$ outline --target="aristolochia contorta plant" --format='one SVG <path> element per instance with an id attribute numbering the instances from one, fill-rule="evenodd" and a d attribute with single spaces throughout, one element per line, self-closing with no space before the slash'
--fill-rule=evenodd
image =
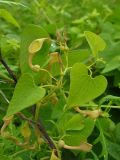
<path id="1" fill-rule="evenodd" d="M 96 120 L 105 115 L 100 106 L 95 108 L 91 106 L 89 109 L 86 106 L 91 103 L 92 104 L 94 100 L 105 92 L 107 86 L 107 82 L 106 78 L 102 75 L 95 75 L 92 71 L 92 67 L 99 59 L 99 53 L 104 49 L 106 45 L 103 39 L 97 35 L 91 32 L 87 31 L 84 34 L 87 41 L 92 51 L 92 55 L 90 54 L 90 50 L 83 50 L 77 51 L 69 49 L 65 40 L 59 40 L 59 42 L 56 42 L 57 47 L 51 51 L 52 46 L 55 41 L 50 38 L 48 34 L 43 28 L 33 25 L 29 25 L 24 31 L 22 35 L 21 45 L 20 64 L 21 74 L 19 79 L 15 87 L 14 92 L 9 104 L 7 112 L 4 118 L 4 124 L 1 130 L 1 134 L 5 137 L 14 141 L 18 145 L 24 148 L 29 149 L 35 149 L 39 148 L 39 145 L 42 145 L 47 142 L 52 150 L 51 156 L 50 160 L 61 160 L 61 148 L 72 150 L 74 154 L 76 149 L 79 152 L 91 152 L 93 146 L 87 142 L 88 137 L 92 134 L 95 126 Z M 50 113 L 48 118 L 54 123 L 56 124 L 58 131 L 56 138 L 49 136 L 47 132 L 42 125 L 39 119 L 42 115 L 41 110 L 46 110 L 47 116 L 48 114 L 47 108 L 51 107 L 52 112 L 52 118 Z M 18 116 L 24 120 L 22 121 L 26 121 L 21 130 L 21 134 L 25 142 L 23 143 L 9 132 L 7 131 L 7 127 L 12 121 L 14 116 Z M 27 118 L 24 112 L 28 107 L 35 109 L 31 117 L 32 118 Z M 33 142 L 33 144 L 31 144 L 30 140 L 33 134 L 37 137 Z M 30 130 L 34 127 L 34 132 Z M 84 109 L 80 108 L 84 105 Z M 89 62 L 90 57 L 91 61 Z"/>

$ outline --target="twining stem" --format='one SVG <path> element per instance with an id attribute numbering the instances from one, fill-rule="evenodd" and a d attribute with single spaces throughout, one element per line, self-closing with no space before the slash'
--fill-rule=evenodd
<path id="1" fill-rule="evenodd" d="M 49 136 L 44 127 L 40 119 L 39 122 L 36 122 L 26 117 L 21 113 L 18 113 L 17 115 L 24 120 L 25 120 L 33 124 L 37 125 L 43 137 L 44 137 L 48 144 L 51 149 L 55 151 L 55 154 L 58 158 L 58 154 L 57 149 L 54 143 Z"/>
<path id="2" fill-rule="evenodd" d="M 17 79 L 15 75 L 8 65 L 3 58 L 1 53 L 1 49 L 0 51 L 0 61 L 5 68 L 8 72 L 12 79 L 14 80 L 15 84 L 17 83 Z"/>

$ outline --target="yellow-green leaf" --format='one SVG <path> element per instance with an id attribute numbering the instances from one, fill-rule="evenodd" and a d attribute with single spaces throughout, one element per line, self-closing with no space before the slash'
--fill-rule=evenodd
<path id="1" fill-rule="evenodd" d="M 98 56 L 98 53 L 99 51 L 103 51 L 105 49 L 106 45 L 105 41 L 98 35 L 97 35 L 94 33 L 89 31 L 85 31 L 84 33 L 87 41 L 88 41 L 88 43 L 92 51 L 93 56 L 96 57 Z"/>
<path id="2" fill-rule="evenodd" d="M 37 52 L 42 48 L 44 41 L 49 40 L 48 38 L 39 38 L 41 39 L 37 39 L 33 40 L 29 46 L 29 53 L 36 53 Z"/>
<path id="3" fill-rule="evenodd" d="M 93 78 L 89 75 L 88 74 L 88 70 L 86 66 L 86 65 L 80 63 L 76 63 L 72 68 L 70 76 L 70 93 L 68 99 L 68 105 L 71 107 L 75 107 L 83 104 L 88 102 L 101 95 L 105 90 L 107 86 L 107 81 L 105 77 L 101 75 L 97 76 L 94 78 Z"/>
<path id="4" fill-rule="evenodd" d="M 11 14 L 10 12 L 9 12 L 5 9 L 0 9 L 0 17 L 1 17 L 7 21 L 8 22 L 19 28 L 20 28 L 20 26 L 16 20 Z"/>

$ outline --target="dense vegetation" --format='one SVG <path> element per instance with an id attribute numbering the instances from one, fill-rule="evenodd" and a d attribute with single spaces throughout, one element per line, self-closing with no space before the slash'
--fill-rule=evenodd
<path id="1" fill-rule="evenodd" d="M 1 130 L 0 135 L 0 160 L 91 160 L 120 160 L 120 94 L 120 4 L 119 0 L 37 0 L 0 0 L 0 126 Z"/>

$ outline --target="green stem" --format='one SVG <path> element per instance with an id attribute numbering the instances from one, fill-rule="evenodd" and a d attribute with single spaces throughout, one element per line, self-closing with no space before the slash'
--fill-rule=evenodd
<path id="1" fill-rule="evenodd" d="M 86 104 L 79 106 L 82 107 L 98 107 L 105 108 L 110 107 L 111 108 L 120 109 L 120 106 L 116 106 L 106 105 L 93 105 Z"/>
<path id="2" fill-rule="evenodd" d="M 42 103 L 38 103 L 36 104 L 35 117 L 35 121 L 38 121 L 39 117 L 39 112 L 41 104 Z"/>
<path id="3" fill-rule="evenodd" d="M 28 151 L 28 149 L 25 149 L 21 150 L 15 153 L 11 156 L 12 158 L 17 156 L 17 155 L 22 153 Z"/>

